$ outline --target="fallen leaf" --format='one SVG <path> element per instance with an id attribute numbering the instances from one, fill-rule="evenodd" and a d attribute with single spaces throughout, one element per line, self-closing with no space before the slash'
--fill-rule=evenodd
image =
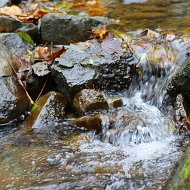
<path id="1" fill-rule="evenodd" d="M 44 15 L 48 13 L 49 12 L 41 10 L 37 10 L 33 13 L 33 17 L 36 19 L 39 19 L 44 16 Z"/>
<path id="2" fill-rule="evenodd" d="M 65 47 L 63 45 L 62 49 L 61 49 L 57 51 L 52 53 L 48 47 L 43 47 L 39 46 L 35 48 L 32 53 L 31 52 L 29 56 L 32 58 L 33 58 L 34 61 L 52 61 L 56 59 L 57 58 L 59 58 L 62 53 L 66 51 Z"/>
<path id="3" fill-rule="evenodd" d="M 15 5 L 10 6 L 12 7 L 6 7 L 8 6 L 1 8 L 0 9 L 0 14 L 12 16 L 16 16 L 23 15 L 23 13 L 21 9 L 17 6 Z"/>
<path id="4" fill-rule="evenodd" d="M 66 50 L 64 46 L 63 45 L 62 49 L 54 53 L 53 52 L 49 60 L 51 61 L 55 60 L 55 59 L 60 57 Z"/>
<path id="5" fill-rule="evenodd" d="M 48 47 L 36 47 L 34 51 L 33 52 L 33 56 L 35 60 L 49 60 L 49 59 L 51 56 L 51 54 L 49 50 L 48 51 Z"/>
<path id="6" fill-rule="evenodd" d="M 92 31 L 93 33 L 93 35 L 94 37 L 103 39 L 108 32 L 105 28 L 100 28 Z"/>
<path id="7" fill-rule="evenodd" d="M 86 83 L 85 86 L 86 89 L 95 89 L 94 84 L 90 83 Z"/>

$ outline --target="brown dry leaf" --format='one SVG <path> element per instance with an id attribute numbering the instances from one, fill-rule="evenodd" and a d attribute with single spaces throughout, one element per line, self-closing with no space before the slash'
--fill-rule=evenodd
<path id="1" fill-rule="evenodd" d="M 51 56 L 51 54 L 49 50 L 48 51 L 48 47 L 36 47 L 34 51 L 33 50 L 33 55 L 35 60 L 49 60 L 49 59 Z"/>
<path id="2" fill-rule="evenodd" d="M 66 51 L 65 47 L 63 45 L 62 49 L 59 50 L 53 53 L 51 53 L 48 47 L 42 47 L 38 46 L 40 47 L 36 47 L 34 51 L 33 50 L 32 55 L 34 59 L 34 60 L 39 61 L 52 61 L 59 57 L 60 57 L 61 54 Z"/>
<path id="3" fill-rule="evenodd" d="M 66 50 L 64 46 L 63 45 L 62 49 L 56 52 L 51 54 L 51 56 L 49 60 L 52 61 L 61 56 Z"/>
<path id="4" fill-rule="evenodd" d="M 186 120 L 186 121 L 190 126 L 190 116 L 188 116 Z"/>
<path id="5" fill-rule="evenodd" d="M 90 83 L 86 83 L 85 86 L 86 89 L 95 89 L 94 84 Z"/>
<path id="6" fill-rule="evenodd" d="M 0 14 L 12 16 L 18 16 L 23 15 L 23 13 L 21 9 L 17 6 L 15 5 L 10 6 L 12 7 L 6 7 L 8 6 L 1 8 L 0 9 Z"/>
<path id="7" fill-rule="evenodd" d="M 108 32 L 107 29 L 103 28 L 101 28 L 91 31 L 93 32 L 93 36 L 97 37 L 95 38 L 99 38 L 103 39 Z"/>
<path id="8" fill-rule="evenodd" d="M 39 10 L 36 10 L 33 14 L 32 16 L 36 19 L 39 19 L 49 12 L 45 11 Z"/>

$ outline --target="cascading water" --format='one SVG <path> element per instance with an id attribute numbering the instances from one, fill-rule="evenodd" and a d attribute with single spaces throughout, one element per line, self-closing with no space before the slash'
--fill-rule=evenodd
<path id="1" fill-rule="evenodd" d="M 116 145 L 121 145 L 131 143 L 137 143 L 148 142 L 157 140 L 161 140 L 173 134 L 174 127 L 172 107 L 168 105 L 164 105 L 164 109 L 168 111 L 162 112 L 162 103 L 166 94 L 167 88 L 170 81 L 172 77 L 178 69 L 179 65 L 183 63 L 186 57 L 186 53 L 188 52 L 188 48 L 182 53 L 174 48 L 175 43 L 170 41 L 167 45 L 165 41 L 166 46 L 165 49 L 168 48 L 167 55 L 165 52 L 159 55 L 158 52 L 155 53 L 151 51 L 153 45 L 144 48 L 142 52 L 136 52 L 141 56 L 145 55 L 149 58 L 147 60 L 143 60 L 139 58 L 139 63 L 141 71 L 141 79 L 137 81 L 134 80 L 129 90 L 119 96 L 122 96 L 124 102 L 124 106 L 118 111 L 113 115 L 115 122 L 111 129 L 105 130 L 103 136 L 103 142 L 109 142 Z M 163 45 L 159 43 L 154 51 L 163 51 Z M 157 36 L 157 40 L 155 37 L 154 41 L 158 40 L 162 42 L 161 36 L 156 33 L 153 34 Z M 151 58 L 156 55 L 156 62 L 152 63 Z M 181 46 L 185 46 L 183 42 L 181 42 Z M 165 55 L 165 59 L 163 59 L 163 54 Z"/>

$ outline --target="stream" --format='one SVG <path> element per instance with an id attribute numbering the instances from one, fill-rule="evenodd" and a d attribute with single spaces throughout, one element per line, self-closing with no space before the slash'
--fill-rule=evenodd
<path id="1" fill-rule="evenodd" d="M 109 130 L 107 124 L 107 117 L 104 118 L 104 126 L 102 134 L 75 129 L 66 125 L 67 121 L 59 124 L 58 132 L 48 136 L 40 134 L 32 134 L 22 135 L 19 130 L 18 126 L 5 127 L 0 129 L 0 189 L 6 189 L 15 190 L 19 189 L 26 190 L 69 190 L 71 189 L 80 190 L 155 190 L 164 189 L 168 181 L 171 177 L 176 166 L 186 150 L 188 143 L 188 138 L 182 135 L 175 134 L 173 130 L 174 121 L 171 113 L 173 111 L 169 105 L 162 109 L 162 103 L 168 83 L 180 64 L 184 61 L 182 56 L 173 65 L 167 64 L 162 68 L 153 69 L 150 65 L 146 64 L 142 65 L 143 76 L 140 82 L 134 81 L 129 90 L 122 92 L 114 93 L 104 92 L 105 96 L 110 97 L 121 97 L 124 103 L 123 107 L 116 109 L 110 109 L 107 114 L 116 119 L 116 125 Z M 116 20 L 120 20 L 120 22 L 115 22 L 114 27 L 126 31 L 131 31 L 144 28 L 160 28 L 185 29 L 190 15 L 188 11 L 190 3 L 186 1 L 174 1 L 165 0 L 157 2 L 156 0 L 122 1 L 117 0 L 108 2 L 106 0 L 101 2 L 105 7 L 107 11 L 107 16 Z M 86 10 L 82 11 L 80 9 L 80 14 L 86 14 Z M 135 1 L 137 4 L 130 4 Z"/>

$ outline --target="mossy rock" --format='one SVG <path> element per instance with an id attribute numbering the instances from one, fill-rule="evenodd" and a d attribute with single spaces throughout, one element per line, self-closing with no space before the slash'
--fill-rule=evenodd
<path id="1" fill-rule="evenodd" d="M 171 190 L 189 190 L 190 188 L 190 147 L 187 151 L 186 155 L 182 158 L 182 162 L 181 163 L 177 169 L 177 170 L 168 186 L 166 189 Z"/>

